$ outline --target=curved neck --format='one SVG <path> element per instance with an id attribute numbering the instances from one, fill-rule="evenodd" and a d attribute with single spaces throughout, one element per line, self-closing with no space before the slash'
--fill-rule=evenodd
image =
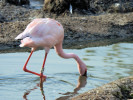
<path id="1" fill-rule="evenodd" d="M 72 53 L 65 53 L 62 48 L 62 44 L 60 44 L 62 43 L 58 44 L 55 46 L 54 47 L 55 50 L 57 54 L 61 57 L 66 59 L 73 58 L 79 63 L 83 63 L 82 62 L 80 59 L 76 54 Z"/>
<path id="2" fill-rule="evenodd" d="M 76 54 L 72 53 L 64 53 L 64 52 L 62 48 L 62 43 L 60 43 L 56 45 L 55 44 L 54 49 L 55 49 L 57 54 L 61 57 L 66 59 L 73 58 L 76 60 L 78 66 L 79 72 L 82 76 L 83 75 L 86 69 L 86 66 L 83 62 Z"/>

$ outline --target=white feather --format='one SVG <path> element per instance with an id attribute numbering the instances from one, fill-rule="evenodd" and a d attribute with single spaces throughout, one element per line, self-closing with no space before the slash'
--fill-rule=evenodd
<path id="1" fill-rule="evenodd" d="M 23 33 L 20 34 L 15 38 L 16 40 L 21 39 L 23 39 Z"/>
<path id="2" fill-rule="evenodd" d="M 72 15 L 72 5 L 70 4 L 69 10 Z"/>

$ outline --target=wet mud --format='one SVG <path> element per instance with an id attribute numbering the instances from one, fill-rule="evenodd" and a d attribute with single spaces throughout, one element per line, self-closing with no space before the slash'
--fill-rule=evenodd
<path id="1" fill-rule="evenodd" d="M 98 15 L 93 15 L 87 16 L 89 15 L 76 14 L 78 13 L 71 14 L 67 14 L 65 13 L 59 16 L 45 12 L 41 9 L 29 9 L 21 6 L 17 6 L 9 4 L 2 4 L 1 2 L 0 10 L 1 8 L 0 17 L 1 22 L 0 25 L 0 50 L 10 49 L 18 47 L 18 46 L 20 42 L 19 41 L 15 41 L 14 38 L 23 31 L 28 23 L 35 18 L 44 18 L 48 17 L 53 18 L 59 21 L 63 26 L 65 31 L 65 35 L 63 45 L 64 47 L 68 47 L 72 48 L 73 46 L 77 46 L 85 44 L 91 42 L 106 40 L 116 39 L 123 40 L 130 37 L 133 37 L 133 29 L 132 31 L 133 25 L 133 20 L 132 18 L 133 14 L 132 12 L 128 13 L 117 13 Z"/>

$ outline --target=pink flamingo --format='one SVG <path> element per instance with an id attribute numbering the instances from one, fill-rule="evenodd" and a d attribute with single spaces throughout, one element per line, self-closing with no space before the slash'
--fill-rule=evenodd
<path id="1" fill-rule="evenodd" d="M 56 52 L 60 57 L 68 59 L 69 58 L 74 58 L 76 60 L 78 68 L 80 75 L 86 75 L 87 71 L 87 67 L 86 66 L 83 62 L 76 54 L 70 53 L 67 54 L 63 52 L 62 45 L 62 44 L 64 37 L 64 30 L 61 24 L 57 21 L 53 19 L 47 18 L 38 18 L 40 19 L 35 19 L 29 24 L 28 25 L 24 31 L 15 38 L 16 39 L 21 39 L 21 42 L 20 47 L 28 47 L 32 48 L 31 51 L 31 52 L 23 68 L 24 71 L 27 72 L 46 78 L 47 77 L 43 75 L 44 67 L 46 61 L 47 55 L 51 47 L 52 48 L 54 45 L 54 49 L 56 50 Z M 42 67 L 41 72 L 39 75 L 38 73 L 28 70 L 26 67 L 30 58 L 32 54 L 35 50 L 38 47 L 43 47 L 45 50 L 45 56 Z"/>

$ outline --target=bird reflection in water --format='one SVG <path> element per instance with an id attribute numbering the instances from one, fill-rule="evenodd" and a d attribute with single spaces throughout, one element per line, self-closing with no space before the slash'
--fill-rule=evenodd
<path id="1" fill-rule="evenodd" d="M 43 82 L 47 80 L 44 78 L 43 78 L 39 81 L 41 82 L 36 84 L 38 85 L 34 86 L 34 88 L 30 89 L 24 93 L 23 98 L 26 100 L 28 100 L 27 97 L 31 92 L 39 87 L 40 87 L 40 90 L 43 97 L 43 100 L 47 100 L 45 98 L 43 87 Z"/>
<path id="2" fill-rule="evenodd" d="M 81 88 L 85 87 L 85 86 L 87 83 L 87 77 L 85 76 L 79 76 L 78 83 L 76 87 L 73 92 L 62 93 L 60 94 L 65 95 L 56 99 L 57 100 L 66 100 L 70 98 L 71 97 L 76 96 L 74 95 L 78 94 L 78 92 Z M 40 90 L 42 94 L 43 98 L 43 100 L 47 100 L 45 98 L 43 87 L 43 82 L 47 80 L 43 79 L 44 80 L 40 81 L 41 82 L 37 84 L 33 89 L 29 89 L 28 91 L 24 93 L 23 98 L 26 100 L 28 100 L 27 97 L 30 93 L 39 87 L 40 87 Z"/>
<path id="3" fill-rule="evenodd" d="M 62 94 L 62 95 L 66 95 L 61 97 L 60 97 L 55 100 L 67 100 L 71 97 L 76 96 L 74 95 L 78 94 L 78 92 L 81 88 L 85 87 L 85 86 L 87 83 L 87 77 L 85 76 L 79 76 L 78 83 L 76 87 L 73 92 L 67 92 Z"/>

